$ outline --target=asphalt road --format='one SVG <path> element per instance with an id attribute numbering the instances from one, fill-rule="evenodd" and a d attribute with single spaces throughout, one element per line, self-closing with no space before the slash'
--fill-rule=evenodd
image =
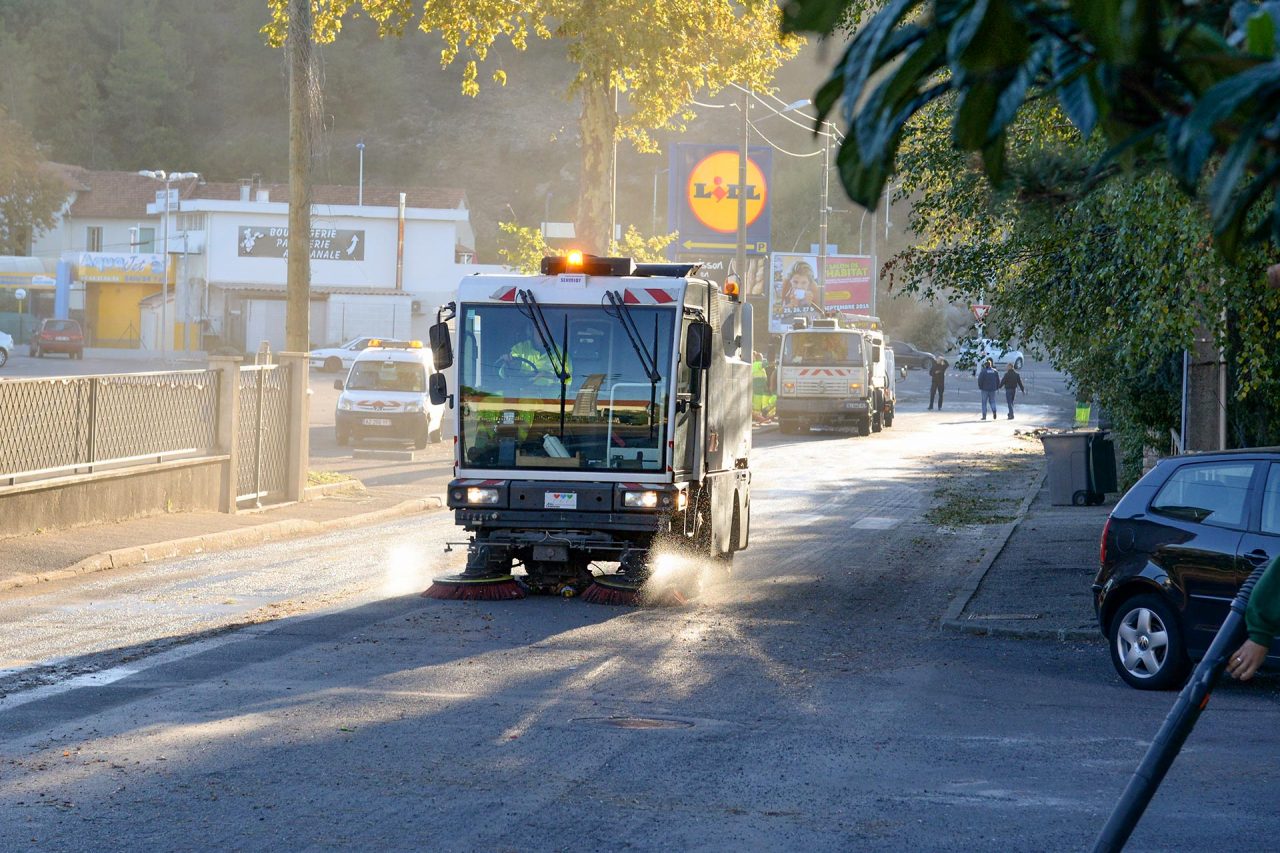
<path id="1" fill-rule="evenodd" d="M 1063 421 L 1070 407 L 1060 379 L 1042 368 L 1017 421 L 980 422 L 976 392 L 960 388 L 944 413 L 924 413 L 916 374 L 903 387 L 902 413 L 892 429 L 872 437 L 760 435 L 757 442 L 752 542 L 728 578 L 702 571 L 702 593 L 685 608 L 628 609 L 543 598 L 497 604 L 438 602 L 416 596 L 431 575 L 462 565 L 462 552 L 441 552 L 454 530 L 446 512 L 341 535 L 166 562 L 0 597 L 0 850 L 350 849 L 517 850 L 570 849 L 1056 850 L 1088 847 L 1173 697 L 1133 692 L 1115 678 L 1100 642 L 1071 645 L 942 634 L 937 620 L 990 539 L 985 525 L 940 529 L 922 518 L 938 490 L 1027 451 L 1012 430 Z M 1280 827 L 1271 796 L 1280 777 L 1274 679 L 1258 687 L 1221 689 L 1134 838 L 1131 850 L 1261 849 Z M 1016 492 L 1017 472 L 996 485 Z"/>

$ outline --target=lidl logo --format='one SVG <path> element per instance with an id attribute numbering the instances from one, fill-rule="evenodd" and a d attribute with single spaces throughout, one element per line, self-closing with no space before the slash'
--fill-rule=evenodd
<path id="1" fill-rule="evenodd" d="M 734 151 L 715 151 L 699 161 L 690 172 L 686 191 L 688 207 L 704 226 L 720 233 L 735 233 L 737 229 L 739 189 L 738 185 L 739 167 L 739 153 Z M 767 187 L 764 173 L 749 156 L 746 173 L 746 223 L 749 227 L 764 211 L 767 198 Z"/>

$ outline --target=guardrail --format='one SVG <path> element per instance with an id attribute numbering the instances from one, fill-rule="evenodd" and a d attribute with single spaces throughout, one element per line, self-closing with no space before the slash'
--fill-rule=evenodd
<path id="1" fill-rule="evenodd" d="M 0 486 L 67 475 L 91 473 L 114 467 L 162 462 L 178 458 L 214 455 L 218 446 L 217 430 L 220 383 L 218 370 L 187 370 L 49 378 L 15 378 L 0 383 Z"/>

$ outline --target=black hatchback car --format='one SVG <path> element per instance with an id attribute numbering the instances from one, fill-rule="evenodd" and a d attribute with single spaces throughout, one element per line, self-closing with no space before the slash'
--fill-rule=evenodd
<path id="1" fill-rule="evenodd" d="M 906 341 L 890 341 L 889 347 L 894 351 L 896 366 L 919 369 L 928 369 L 935 357 L 933 353 L 922 350 Z"/>
<path id="2" fill-rule="evenodd" d="M 1202 657 L 1227 614 L 1237 590 L 1254 569 L 1280 553 L 1280 447 L 1183 455 L 1162 460 L 1123 496 L 1110 515 L 1101 536 L 1099 572 L 1092 587 L 1099 624 L 1108 641 L 1112 662 L 1122 679 L 1138 689 L 1166 689 L 1182 685 L 1192 660 Z M 1273 654 L 1267 663 L 1280 662 Z"/>

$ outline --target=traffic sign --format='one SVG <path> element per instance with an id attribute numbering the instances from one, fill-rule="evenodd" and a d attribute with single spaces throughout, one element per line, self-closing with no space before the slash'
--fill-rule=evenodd
<path id="1" fill-rule="evenodd" d="M 990 306 L 985 304 L 972 304 L 970 307 L 976 321 L 981 322 L 985 319 L 990 309 Z"/>

